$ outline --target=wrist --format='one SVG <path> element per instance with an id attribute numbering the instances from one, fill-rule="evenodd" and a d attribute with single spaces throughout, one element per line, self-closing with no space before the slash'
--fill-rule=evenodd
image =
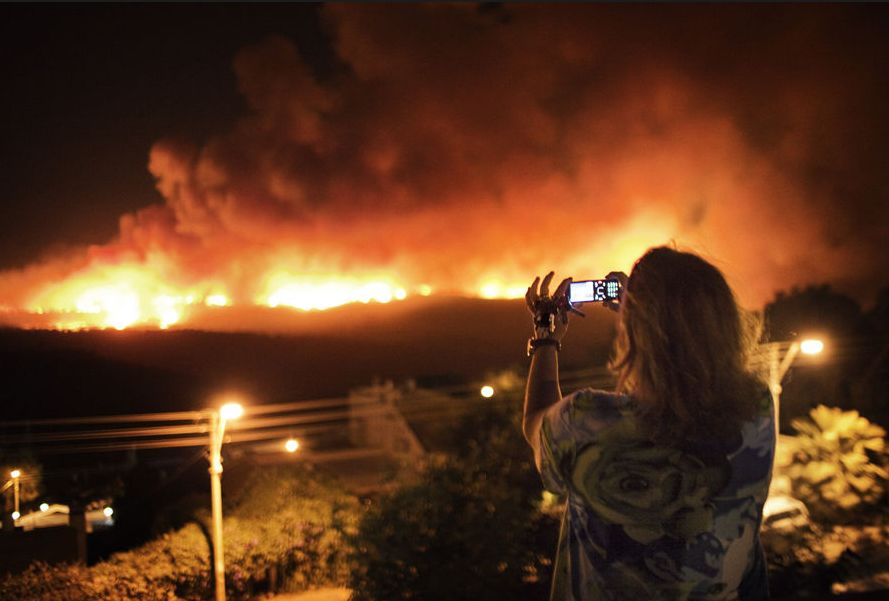
<path id="1" fill-rule="evenodd" d="M 539 349 L 546 348 L 550 348 L 557 353 L 561 350 L 561 344 L 558 339 L 551 337 L 536 337 L 528 339 L 526 350 L 528 356 L 534 355 Z"/>
<path id="2" fill-rule="evenodd" d="M 545 328 L 536 327 L 533 331 L 532 339 L 557 339 L 555 331 Z"/>

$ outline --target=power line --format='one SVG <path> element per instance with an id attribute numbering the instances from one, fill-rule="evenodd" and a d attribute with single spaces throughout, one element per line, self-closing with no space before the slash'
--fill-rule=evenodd
<path id="1" fill-rule="evenodd" d="M 140 428 L 124 428 L 78 432 L 68 432 L 25 434 L 10 436 L 0 436 L 0 444 L 9 444 L 39 442 L 110 438 L 134 438 L 152 436 L 161 436 L 203 433 L 207 431 L 207 425 L 177 425 L 175 426 L 164 426 Z"/>
<path id="2" fill-rule="evenodd" d="M 242 420 L 230 422 L 230 432 L 241 432 L 285 425 L 290 426 L 314 424 L 374 416 L 385 414 L 387 409 L 375 406 L 376 400 L 350 399 L 339 398 L 297 402 L 251 407 L 250 413 L 278 413 L 286 410 L 328 407 L 336 405 L 343 408 L 337 411 L 319 412 L 297 415 L 280 415 L 276 417 Z M 193 424 L 137 428 L 120 428 L 74 432 L 31 433 L 14 436 L 0 436 L 2 444 L 26 444 L 33 447 L 35 443 L 64 442 L 107 439 L 165 437 L 187 434 L 204 434 L 207 430 L 206 424 Z M 114 443 L 121 448 L 133 448 L 136 444 L 145 448 L 163 448 L 165 444 L 177 444 L 185 441 L 191 444 L 193 440 L 203 440 L 202 436 L 198 439 L 170 439 L 158 441 L 135 441 Z M 591 370 L 569 372 L 563 379 L 566 384 L 579 379 Z M 105 448 L 100 445 L 90 445 L 74 446 L 70 445 L 66 447 L 53 446 L 54 449 Z M 612 380 L 586 381 L 587 385 L 610 384 Z M 187 414 L 181 412 L 173 414 L 154 414 L 166 417 L 173 415 L 178 419 Z M 431 411 L 427 409 L 425 413 L 432 415 L 440 415 L 448 411 Z M 134 417 L 144 421 L 150 414 L 141 414 Z M 465 386 L 458 389 L 465 392 L 473 391 L 472 387 Z M 69 423 L 66 418 L 50 421 Z M 431 389 L 432 393 L 440 393 L 438 389 Z M 31 425 L 26 421 L 16 425 Z M 420 417 L 414 410 L 410 415 Z M 476 405 L 485 401 L 476 399 Z M 187 413 L 192 418 L 194 413 Z M 123 416 L 114 416 L 118 419 Z"/>
<path id="3" fill-rule="evenodd" d="M 168 421 L 193 421 L 207 417 L 207 413 L 199 411 L 184 411 L 180 412 L 153 413 L 103 416 L 60 418 L 13 420 L 6 420 L 0 421 L 0 426 L 21 427 L 49 425 L 71 425 L 84 424 Z"/>
<path id="4" fill-rule="evenodd" d="M 207 432 L 206 420 L 212 410 L 103 416 L 6 421 L 0 421 L 0 425 L 9 428 L 26 428 L 29 432 L 15 435 L 0 436 L 0 444 L 37 446 L 42 452 L 52 448 L 52 452 L 127 449 L 168 448 L 179 446 L 202 446 L 207 443 L 204 436 L 188 437 L 189 434 L 203 434 Z M 325 428 L 331 429 L 330 423 L 385 414 L 386 408 L 376 406 L 377 400 L 350 397 L 317 399 L 250 406 L 248 419 L 230 422 L 229 434 L 238 433 L 237 440 L 250 440 L 251 436 L 272 436 L 268 428 L 279 426 L 318 426 L 325 423 Z M 595 388 L 613 388 L 615 378 L 607 367 L 591 367 L 562 373 L 561 382 L 565 388 L 570 389 L 580 384 Z M 56 432 L 30 432 L 32 428 L 44 426 L 185 422 L 193 423 L 96 430 Z M 403 407 L 411 419 L 441 419 L 471 411 L 484 404 L 485 400 L 475 399 L 472 406 L 461 408 L 456 414 L 452 408 L 426 408 L 419 411 Z M 771 363 L 771 349 L 788 350 L 792 342 L 781 341 L 761 346 L 754 358 L 753 369 L 763 369 Z M 463 396 L 475 392 L 475 385 L 454 386 L 423 389 L 435 394 Z M 91 445 L 47 445 L 43 443 L 97 441 Z M 253 415 L 270 415 L 254 419 Z M 154 440 L 120 440 L 127 439 L 156 439 Z M 836 355 L 839 350 L 834 346 Z"/>
<path id="5" fill-rule="evenodd" d="M 207 423 L 200 424 L 164 426 L 137 428 L 120 428 L 79 432 L 57 432 L 31 433 L 8 436 L 0 436 L 0 444 L 24 444 L 45 442 L 127 438 L 138 438 L 192 434 L 202 434 L 208 431 Z M 230 422 L 229 427 L 230 431 L 237 431 L 264 428 L 277 425 L 291 424 L 295 425 L 322 422 L 345 418 L 355 414 L 368 415 L 383 409 L 371 407 L 375 401 L 354 401 L 350 403 L 348 399 L 338 399 L 337 405 L 344 408 L 338 411 L 317 412 L 306 414 L 242 420 Z M 306 403 L 304 407 L 332 406 L 330 399 L 322 402 Z M 254 412 L 252 407 L 250 414 L 263 412 Z M 280 409 L 274 408 L 275 413 Z"/>
<path id="6" fill-rule="evenodd" d="M 207 437 L 201 436 L 184 437 L 161 440 L 150 440 L 119 442 L 108 442 L 97 444 L 50 446 L 40 448 L 40 454 L 59 454 L 105 452 L 195 447 L 201 447 L 209 445 Z M 324 431 L 338 429 L 331 426 L 314 426 L 296 430 L 288 428 L 266 431 L 226 434 L 225 445 L 280 439 L 285 436 L 294 435 L 302 437 L 312 436 Z"/>

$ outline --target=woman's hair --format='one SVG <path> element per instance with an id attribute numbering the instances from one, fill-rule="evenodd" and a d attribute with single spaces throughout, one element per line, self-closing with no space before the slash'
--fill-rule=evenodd
<path id="1" fill-rule="evenodd" d="M 617 375 L 617 390 L 634 396 L 643 428 L 652 439 L 661 441 L 694 440 L 738 433 L 742 422 L 754 416 L 766 390 L 748 368 L 749 353 L 758 338 L 752 322 L 739 307 L 724 277 L 717 268 L 696 255 L 664 247 L 649 249 L 634 265 L 621 300 L 621 316 L 611 368 Z"/>

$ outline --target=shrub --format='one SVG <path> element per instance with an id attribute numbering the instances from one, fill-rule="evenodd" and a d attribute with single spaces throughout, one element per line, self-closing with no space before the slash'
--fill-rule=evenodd
<path id="1" fill-rule="evenodd" d="M 453 456 L 440 456 L 429 461 L 412 481 L 372 502 L 360 521 L 354 543 L 354 566 L 350 581 L 354 601 L 376 601 L 392 599 L 433 601 L 438 600 L 471 599 L 478 601 L 545 597 L 549 579 L 549 558 L 555 550 L 557 527 L 554 519 L 539 511 L 541 491 L 518 427 L 510 415 L 501 412 L 482 418 L 473 415 L 474 422 L 489 424 L 485 434 L 465 444 L 464 451 Z"/>
<path id="2" fill-rule="evenodd" d="M 877 525 L 860 527 L 839 525 L 829 526 L 811 524 L 805 527 L 781 530 L 764 529 L 761 538 L 769 564 L 771 594 L 776 598 L 827 597 L 831 591 L 839 592 L 852 588 L 857 581 L 865 581 L 877 574 L 884 573 L 889 565 L 889 525 Z"/>
<path id="3" fill-rule="evenodd" d="M 256 470 L 238 505 L 229 512 L 224 525 L 227 590 L 232 600 L 253 598 L 257 591 L 279 588 L 301 590 L 314 585 L 343 584 L 348 570 L 343 542 L 344 536 L 354 531 L 357 502 L 303 472 L 280 468 Z M 207 518 L 203 514 L 189 524 L 133 550 L 119 553 L 94 566 L 32 564 L 25 572 L 0 581 L 0 598 L 27 601 L 93 601 L 98 600 L 195 601 L 208 598 L 212 589 Z"/>
<path id="4" fill-rule="evenodd" d="M 885 430 L 870 422 L 856 411 L 847 411 L 820 405 L 810 412 L 810 417 L 793 419 L 792 425 L 799 435 L 782 440 L 782 448 L 777 460 L 780 473 L 790 479 L 793 493 L 807 504 L 812 514 L 819 519 L 834 520 L 867 506 L 877 507 L 885 497 L 887 489 Z"/>
<path id="5" fill-rule="evenodd" d="M 226 559 L 230 553 L 238 569 L 232 572 L 251 582 L 262 580 L 271 566 L 285 579 L 284 588 L 295 591 L 322 584 L 344 585 L 349 572 L 346 538 L 354 534 L 357 523 L 358 500 L 343 494 L 338 487 L 316 475 L 284 468 L 255 471 L 239 505 L 232 513 L 232 534 L 226 534 Z"/>

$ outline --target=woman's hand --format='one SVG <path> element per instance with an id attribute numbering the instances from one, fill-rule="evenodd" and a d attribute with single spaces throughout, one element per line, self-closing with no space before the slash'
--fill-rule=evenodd
<path id="1" fill-rule="evenodd" d="M 544 413 L 548 408 L 562 399 L 558 369 L 558 352 L 567 329 L 569 307 L 567 293 L 571 278 L 567 278 L 560 283 L 550 298 L 549 289 L 554 273 L 550 272 L 542 280 L 537 276 L 526 293 L 526 302 L 534 321 L 534 337 L 528 344 L 528 354 L 533 356 L 530 364 L 526 392 L 522 426 L 525 437 L 534 451 L 535 461 L 539 468 L 541 462 L 539 435 Z M 541 352 L 537 352 L 533 340 L 536 340 Z"/>
<path id="2" fill-rule="evenodd" d="M 555 272 L 550 272 L 543 279 L 536 277 L 525 295 L 526 303 L 534 319 L 535 338 L 549 338 L 561 341 L 567 330 L 569 305 L 567 295 L 568 287 L 572 280 L 570 277 L 563 280 L 550 297 L 549 288 Z"/>
<path id="3" fill-rule="evenodd" d="M 621 288 L 621 297 L 625 294 L 628 281 L 628 276 L 623 272 L 615 271 L 608 274 L 605 279 L 615 279 L 619 281 Z M 619 301 L 608 300 L 604 303 L 606 307 L 616 312 L 620 311 L 621 302 Z"/>

